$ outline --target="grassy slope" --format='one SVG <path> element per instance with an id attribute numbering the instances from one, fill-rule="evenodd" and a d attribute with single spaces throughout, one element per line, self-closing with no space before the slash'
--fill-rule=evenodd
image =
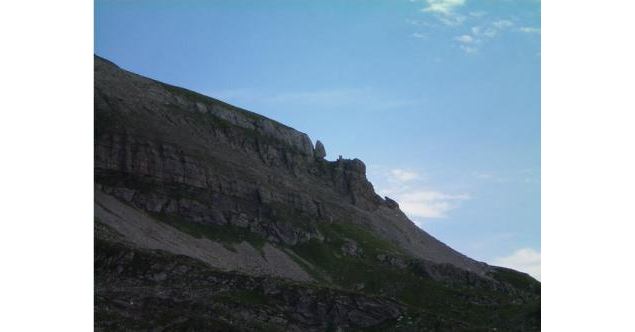
<path id="1" fill-rule="evenodd" d="M 318 286 L 333 288 L 392 298 L 401 302 L 410 308 L 410 314 L 400 322 L 393 322 L 392 325 L 405 324 L 409 321 L 414 325 L 423 316 L 434 315 L 443 321 L 462 321 L 472 327 L 488 327 L 493 326 L 512 329 L 527 323 L 538 324 L 540 315 L 540 299 L 537 297 L 518 303 L 518 297 L 501 292 L 477 287 L 451 285 L 421 276 L 414 272 L 412 266 L 398 268 L 377 260 L 377 255 L 383 254 L 401 257 L 406 261 L 410 258 L 401 255 L 400 250 L 393 245 L 379 239 L 371 233 L 357 225 L 343 222 L 319 225 L 320 232 L 326 237 L 324 241 L 313 240 L 294 246 L 276 246 L 292 254 L 293 259 L 318 281 Z M 166 215 L 154 214 L 158 219 L 196 237 L 205 237 L 224 243 L 229 247 L 245 240 L 260 249 L 266 240 L 244 229 L 233 226 L 204 225 Z M 540 286 L 536 281 L 517 272 L 505 269 L 496 269 L 493 277 L 535 294 Z M 355 241 L 363 254 L 355 257 L 345 255 L 340 248 L 349 240 Z M 263 300 L 256 294 L 237 294 L 241 301 L 257 304 Z"/>
<path id="2" fill-rule="evenodd" d="M 349 224 L 322 225 L 321 230 L 327 238 L 323 243 L 313 240 L 297 246 L 282 248 L 294 253 L 311 264 L 310 268 L 303 263 L 310 273 L 318 276 L 319 282 L 311 287 L 338 289 L 348 292 L 352 291 L 375 296 L 381 296 L 398 300 L 406 306 L 407 312 L 400 320 L 387 322 L 376 330 L 381 331 L 399 330 L 414 326 L 429 325 L 432 321 L 442 327 L 453 327 L 462 326 L 470 330 L 493 327 L 508 330 L 518 330 L 521 326 L 525 330 L 539 329 L 540 309 L 540 298 L 535 298 L 520 304 L 513 304 L 515 298 L 502 293 L 469 287 L 459 288 L 416 275 L 410 268 L 400 269 L 378 262 L 375 258 L 377 254 L 400 255 L 398 250 L 357 226 Z M 244 230 L 222 226 L 194 225 L 183 220 L 177 221 L 162 220 L 192 235 L 205 237 L 231 245 L 244 240 L 255 244 L 264 243 L 264 239 L 258 239 L 256 234 L 245 234 Z M 274 304 L 260 290 L 236 290 L 213 299 L 221 303 L 240 305 L 269 307 Z M 352 257 L 341 254 L 341 246 L 347 239 L 356 241 L 364 253 L 359 257 Z M 506 270 L 501 276 L 515 281 L 518 277 L 515 272 Z M 472 303 L 484 299 L 494 299 L 497 304 L 480 304 Z M 96 250 L 110 250 L 100 241 L 96 241 Z M 529 280 L 525 280 L 525 286 L 532 284 Z"/>

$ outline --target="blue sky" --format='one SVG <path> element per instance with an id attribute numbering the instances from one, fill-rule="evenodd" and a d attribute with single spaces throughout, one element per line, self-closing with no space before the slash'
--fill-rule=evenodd
<path id="1" fill-rule="evenodd" d="M 309 134 L 313 140 L 319 139 L 326 145 L 327 159 L 360 158 L 366 163 L 369 177 L 378 192 L 398 200 L 403 210 L 420 226 L 444 242 L 473 258 L 518 269 L 540 277 L 540 2 L 536 0 L 358 0 L 340 1 L 264 0 L 197 1 L 95 1 L 95 52 L 131 71 L 206 94 L 270 117 Z"/>

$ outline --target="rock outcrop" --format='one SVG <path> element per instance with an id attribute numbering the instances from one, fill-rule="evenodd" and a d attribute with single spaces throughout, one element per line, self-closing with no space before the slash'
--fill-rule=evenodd
<path id="1" fill-rule="evenodd" d="M 323 144 L 320 140 L 317 140 L 315 147 L 315 149 L 314 154 L 316 158 L 321 159 L 325 158 L 326 154 L 326 152 L 325 148 Z"/>
<path id="2" fill-rule="evenodd" d="M 399 204 L 395 201 L 389 198 L 390 197 L 385 197 L 386 204 L 389 208 L 394 209 L 399 209 Z"/>

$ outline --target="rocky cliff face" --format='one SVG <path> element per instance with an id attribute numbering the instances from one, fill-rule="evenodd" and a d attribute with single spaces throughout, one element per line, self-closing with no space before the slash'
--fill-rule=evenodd
<path id="1" fill-rule="evenodd" d="M 379 197 L 368 180 L 364 163 L 357 159 L 324 160 L 326 149 L 319 140 L 314 147 L 307 135 L 259 115 L 202 95 L 127 72 L 96 56 L 95 61 L 95 217 L 100 230 L 96 235 L 102 245 L 97 250 L 96 274 L 99 281 L 96 291 L 102 300 L 95 310 L 116 310 L 115 298 L 123 294 L 137 298 L 135 307 L 119 306 L 140 311 L 138 316 L 124 318 L 135 322 L 144 317 L 144 310 L 156 305 L 167 310 L 174 298 L 159 300 L 145 293 L 134 293 L 128 285 L 162 283 L 172 276 L 182 283 L 192 276 L 187 273 L 170 274 L 175 267 L 167 263 L 185 256 L 202 264 L 198 269 L 238 283 L 256 284 L 255 278 L 273 278 L 336 288 L 343 287 L 370 296 L 383 296 L 380 300 L 364 299 L 334 291 L 323 291 L 326 298 L 294 293 L 285 282 L 280 282 L 285 291 L 295 295 L 282 298 L 282 306 L 262 316 L 245 309 L 251 320 L 301 330 L 328 328 L 318 321 L 328 322 L 334 327 L 366 327 L 386 324 L 407 311 L 401 298 L 412 286 L 426 296 L 425 289 L 439 287 L 481 289 L 509 296 L 508 302 L 486 298 L 477 300 L 496 305 L 518 302 L 521 306 L 536 299 L 537 286 L 521 277 L 523 288 L 513 284 L 501 270 L 473 260 L 455 251 L 418 228 L 400 211 L 397 202 Z M 139 266 L 137 273 L 153 273 L 157 278 L 120 274 L 135 262 L 124 258 L 127 251 L 161 260 L 166 267 Z M 203 294 L 185 293 L 188 305 L 213 307 L 224 312 L 220 302 L 208 303 L 198 298 Z M 295 311 L 301 305 L 326 306 L 314 318 Z M 382 272 L 396 278 L 394 283 L 382 282 L 370 274 Z M 208 286 L 222 293 L 230 286 L 219 286 L 214 279 Z M 203 324 L 204 316 L 178 318 Z M 108 248 L 116 258 L 101 256 L 101 248 Z M 232 317 L 211 320 L 231 326 Z M 272 312 L 288 318 L 271 323 Z M 121 292 L 111 290 L 112 285 L 124 287 Z M 165 291 L 171 294 L 179 291 L 173 287 Z M 112 259 L 121 260 L 122 264 L 112 265 Z M 337 307 L 341 299 L 346 310 Z M 412 299 L 409 304 L 419 303 L 420 299 Z M 436 321 L 454 321 L 448 317 Z"/>

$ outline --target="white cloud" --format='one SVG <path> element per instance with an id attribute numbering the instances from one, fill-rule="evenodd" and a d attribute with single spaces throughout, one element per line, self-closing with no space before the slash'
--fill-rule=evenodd
<path id="1" fill-rule="evenodd" d="M 398 193 L 393 197 L 399 204 L 402 211 L 408 215 L 414 218 L 418 217 L 423 218 L 446 218 L 448 212 L 456 208 L 458 202 L 470 199 L 470 195 L 464 194 L 453 195 L 435 191 L 419 190 Z"/>
<path id="2" fill-rule="evenodd" d="M 508 28 L 514 25 L 513 22 L 512 22 L 508 20 L 498 20 L 492 23 L 492 25 L 496 28 L 500 30 L 507 28 Z"/>
<path id="3" fill-rule="evenodd" d="M 415 26 L 420 26 L 432 28 L 432 27 L 436 27 L 437 25 L 427 21 L 415 19 L 407 19 L 404 21 L 408 24 Z"/>
<path id="4" fill-rule="evenodd" d="M 484 11 L 467 11 L 465 7 L 467 0 L 423 0 L 427 4 L 421 11 L 431 15 L 444 25 L 455 29 L 467 22 L 477 24 L 463 34 L 453 39 L 460 44 L 458 48 L 468 54 L 472 54 L 476 53 L 491 40 L 512 27 L 516 25 L 514 18 L 501 18 L 494 20 Z M 531 28 L 524 27 L 519 30 L 527 33 L 534 32 Z M 414 24 L 418 21 L 410 20 L 409 23 Z M 418 34 L 413 34 L 414 37 L 420 38 Z"/>
<path id="5" fill-rule="evenodd" d="M 521 32 L 533 34 L 534 33 L 539 34 L 541 32 L 540 28 L 530 27 L 522 27 L 519 29 Z"/>
<path id="6" fill-rule="evenodd" d="M 510 268 L 527 273 L 540 281 L 541 275 L 541 253 L 530 248 L 522 248 L 508 256 L 496 258 L 491 264 L 509 268 Z"/>
<path id="7" fill-rule="evenodd" d="M 470 28 L 469 33 L 464 34 L 455 38 L 456 41 L 460 43 L 459 47 L 466 53 L 470 54 L 477 53 L 480 47 L 487 43 L 490 40 L 494 38 L 501 32 L 513 26 L 515 24 L 511 21 L 502 19 L 487 23 L 483 22 L 483 24 L 474 26 Z"/>
<path id="8" fill-rule="evenodd" d="M 452 15 L 441 16 L 437 17 L 439 21 L 445 25 L 450 26 L 455 26 L 460 25 L 466 20 L 466 16 L 454 14 Z"/>
<path id="9" fill-rule="evenodd" d="M 478 52 L 478 48 L 477 48 L 473 46 L 460 45 L 460 47 L 465 53 L 469 54 L 473 54 Z"/>
<path id="10" fill-rule="evenodd" d="M 521 183 L 527 183 L 531 184 L 536 183 L 540 181 L 540 175 L 531 169 L 520 169 L 522 170 L 510 171 L 500 171 L 496 173 L 490 172 L 476 171 L 472 172 L 472 176 L 480 180 L 485 180 L 503 184 L 504 183 L 516 184 Z"/>
<path id="11" fill-rule="evenodd" d="M 399 203 L 400 209 L 418 225 L 421 226 L 422 219 L 435 218 L 446 218 L 449 212 L 459 207 L 460 203 L 471 198 L 470 195 L 463 193 L 449 193 L 431 188 L 426 183 L 427 179 L 427 175 L 419 171 L 410 170 L 401 168 L 386 169 L 382 170 L 375 167 L 370 167 L 371 173 L 378 177 L 376 183 L 378 182 L 377 191 L 380 195 L 387 196 Z"/>
<path id="12" fill-rule="evenodd" d="M 481 26 L 475 26 L 471 28 L 471 32 L 473 36 L 480 36 L 491 37 L 495 36 L 496 32 L 496 30 L 492 28 L 484 28 Z"/>
<path id="13" fill-rule="evenodd" d="M 466 44 L 471 44 L 475 42 L 476 41 L 472 36 L 468 35 L 462 35 L 455 38 L 455 39 L 461 43 Z"/>
<path id="14" fill-rule="evenodd" d="M 489 38 L 493 38 L 497 35 L 499 30 L 497 30 L 493 28 L 486 28 L 480 33 L 484 36 Z"/>
<path id="15" fill-rule="evenodd" d="M 416 172 L 400 169 L 392 169 L 389 176 L 390 176 L 389 180 L 396 182 L 407 182 L 420 178 L 420 174 Z"/>
<path id="16" fill-rule="evenodd" d="M 497 20 L 485 27 L 481 26 L 475 26 L 471 28 L 472 35 L 476 36 L 480 36 L 489 38 L 493 38 L 497 36 L 499 32 L 500 32 L 514 25 L 514 23 L 508 20 Z"/>
<path id="17" fill-rule="evenodd" d="M 459 47 L 465 52 L 469 54 L 477 53 L 478 49 L 476 45 L 480 43 L 480 40 L 475 38 L 471 35 L 466 34 L 457 37 L 454 39 L 460 43 Z"/>
<path id="18" fill-rule="evenodd" d="M 426 0 L 428 6 L 422 10 L 425 12 L 429 12 L 448 16 L 454 14 L 454 10 L 464 5 L 466 0 Z"/>
<path id="19" fill-rule="evenodd" d="M 416 32 L 411 35 L 411 36 L 415 38 L 422 39 L 428 38 L 427 37 L 427 35 L 422 33 Z"/>
<path id="20" fill-rule="evenodd" d="M 466 16 L 460 14 L 455 11 L 461 7 L 465 4 L 465 0 L 426 0 L 427 7 L 423 8 L 422 11 L 428 13 L 434 14 L 439 21 L 444 24 L 450 26 L 454 26 L 462 24 L 466 20 Z"/>

